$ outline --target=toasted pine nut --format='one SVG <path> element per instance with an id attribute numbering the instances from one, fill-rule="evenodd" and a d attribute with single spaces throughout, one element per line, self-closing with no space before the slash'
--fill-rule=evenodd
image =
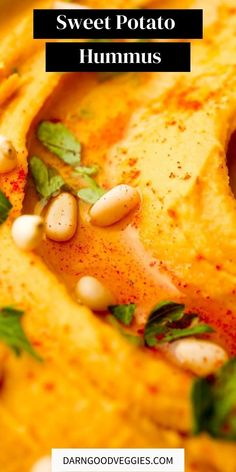
<path id="1" fill-rule="evenodd" d="M 36 462 L 31 470 L 31 472 L 51 472 L 51 460 L 49 456 L 45 456 Z"/>
<path id="2" fill-rule="evenodd" d="M 226 351 L 220 346 L 212 342 L 200 339 L 192 338 L 184 338 L 168 344 L 164 349 L 172 360 L 185 369 L 186 369 L 199 376 L 205 376 L 215 372 L 218 368 L 226 362 L 228 358 Z"/>
<path id="3" fill-rule="evenodd" d="M 34 249 L 39 245 L 42 240 L 44 231 L 44 223 L 43 219 L 39 216 L 35 215 L 22 215 L 15 220 L 12 226 L 12 237 L 16 245 L 21 249 L 25 251 L 30 251 Z"/>
<path id="4" fill-rule="evenodd" d="M 105 311 L 109 305 L 115 304 L 114 298 L 110 291 L 98 280 L 91 276 L 83 276 L 78 282 L 75 289 L 78 299 L 84 304 L 91 309 L 95 311 Z"/>
<path id="5" fill-rule="evenodd" d="M 52 240 L 60 242 L 64 242 L 69 240 L 73 237 L 75 233 L 77 228 L 78 216 L 78 206 L 77 201 L 75 197 L 69 193 L 64 192 L 59 195 L 53 199 L 47 211 L 45 219 L 45 229 L 47 237 Z"/>
<path id="6" fill-rule="evenodd" d="M 102 196 L 92 207 L 90 211 L 90 215 L 92 224 L 103 227 L 111 225 L 119 221 L 130 213 L 140 202 L 140 195 L 137 189 L 127 185 L 122 184 L 115 187 Z"/>
<path id="7" fill-rule="evenodd" d="M 0 173 L 7 173 L 11 171 L 16 167 L 17 163 L 17 154 L 15 149 L 13 145 L 10 140 L 9 140 L 4 136 L 0 135 Z"/>

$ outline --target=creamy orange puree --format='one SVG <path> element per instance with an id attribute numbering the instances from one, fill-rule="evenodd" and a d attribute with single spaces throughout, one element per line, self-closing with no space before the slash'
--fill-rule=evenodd
<path id="1" fill-rule="evenodd" d="M 139 211 L 132 214 L 124 221 L 117 225 L 104 229 L 98 228 L 91 225 L 88 220 L 88 212 L 89 206 L 80 201 L 80 217 L 79 226 L 76 236 L 67 243 L 56 243 L 47 239 L 40 251 L 43 258 L 65 281 L 72 292 L 75 284 L 79 277 L 88 274 L 96 276 L 106 284 L 116 296 L 119 303 L 135 302 L 138 306 L 139 320 L 144 320 L 149 310 L 157 300 L 170 296 L 176 297 L 180 294 L 168 277 L 157 270 L 157 260 L 147 253 L 139 239 L 138 230 Z M 131 114 L 141 101 L 151 77 L 144 74 L 123 76 L 116 80 L 100 82 L 94 75 L 80 74 L 71 76 L 65 79 L 64 83 L 42 112 L 37 122 L 43 119 L 60 120 L 75 132 L 83 147 L 82 154 L 82 164 L 97 163 L 102 167 L 99 176 L 100 183 L 107 189 L 111 184 L 111 180 L 109 175 L 110 163 L 107 157 L 107 149 L 123 137 Z M 62 172 L 69 180 L 72 171 L 62 164 L 40 145 L 35 137 L 35 125 L 29 137 L 29 155 L 39 155 L 56 167 L 60 167 Z M 135 160 L 130 162 L 130 174 L 135 173 Z M 73 184 L 82 183 L 72 179 Z M 26 208 L 30 205 L 26 198 Z"/>
<path id="2" fill-rule="evenodd" d="M 82 164 L 99 163 L 102 169 L 99 175 L 99 183 L 108 188 L 121 182 L 139 186 L 143 196 L 142 208 L 119 225 L 103 230 L 91 227 L 86 220 L 88 206 L 80 204 L 80 224 L 77 235 L 70 243 L 62 244 L 46 241 L 41 249 L 42 258 L 64 279 L 72 293 L 76 280 L 84 274 L 96 275 L 115 293 L 118 303 L 134 301 L 138 304 L 138 323 L 142 324 L 152 306 L 160 299 L 184 300 L 188 309 L 197 310 L 201 318 L 216 328 L 218 341 L 227 347 L 232 354 L 236 352 L 235 334 L 236 330 L 236 277 L 235 238 L 236 204 L 230 188 L 226 159 L 227 146 L 231 135 L 235 128 L 236 85 L 235 80 L 235 42 L 236 12 L 233 0 L 205 2 L 199 0 L 190 4 L 194 7 L 204 7 L 205 19 L 205 40 L 193 42 L 192 74 L 130 74 L 118 76 L 109 81 L 99 82 L 93 74 L 83 74 L 67 76 L 56 93 L 46 105 L 34 125 L 29 137 L 29 155 L 37 154 L 56 167 L 68 178 L 68 168 L 47 152 L 34 138 L 35 125 L 42 119 L 52 119 L 61 120 L 74 132 L 83 145 Z M 169 2 L 173 8 L 175 2 Z"/>
<path id="3" fill-rule="evenodd" d="M 193 42 L 192 76 L 185 74 L 125 74 L 104 82 L 98 81 L 95 74 L 66 74 L 60 86 L 38 116 L 29 134 L 29 155 L 37 154 L 56 167 L 70 180 L 70 170 L 44 149 L 35 138 L 35 127 L 41 119 L 61 120 L 75 133 L 83 145 L 82 164 L 100 163 L 99 181 L 106 189 L 120 182 L 140 186 L 143 196 L 142 208 L 119 225 L 105 230 L 90 227 L 86 218 L 88 207 L 81 202 L 79 232 L 71 242 L 63 244 L 46 241 L 40 251 L 43 258 L 64 280 L 72 293 L 75 283 L 81 275 L 89 273 L 98 277 L 115 293 L 118 303 L 134 301 L 138 304 L 138 323 L 142 324 L 152 306 L 161 299 L 183 300 L 189 309 L 198 311 L 202 318 L 217 328 L 221 343 L 226 344 L 231 352 L 236 352 L 235 340 L 236 320 L 234 235 L 236 206 L 230 191 L 225 160 L 226 145 L 235 127 L 235 56 L 236 46 L 233 40 L 235 28 L 235 10 L 233 1 L 214 0 L 209 4 L 200 0 L 196 2 L 186 2 L 186 6 L 205 7 L 205 40 Z M 0 82 L 0 95 L 14 97 L 0 119 L 0 129 L 3 134 L 9 130 L 19 153 L 19 166 L 15 172 L 1 178 L 1 186 L 14 204 L 13 216 L 19 212 L 27 174 L 26 154 L 22 138 L 44 97 L 60 80 L 57 74 L 53 80 L 43 73 L 44 53 L 39 53 L 42 43 L 29 40 L 24 48 L 21 42 L 21 29 L 28 38 L 31 34 L 31 14 L 27 4 L 28 19 L 18 25 L 19 10 L 15 18 L 17 42 L 14 35 L 2 40 L 0 52 L 0 59 L 4 58 L 5 64 L 4 74 L 9 74 L 13 64 L 21 70 L 18 77 L 10 76 L 9 81 Z M 27 121 L 20 119 L 26 112 L 23 97 L 27 90 L 29 98 L 27 107 L 31 110 Z M 25 210 L 32 210 L 34 204 L 26 198 Z M 11 128 L 13 110 L 17 127 Z M 38 78 L 38 94 L 32 80 Z M 8 50 L 12 58 L 8 65 Z M 199 209 L 199 194 L 202 198 Z M 169 2 L 172 7 L 176 2 Z"/>
<path id="4" fill-rule="evenodd" d="M 181 6 L 205 7 L 205 41 L 193 42 L 193 70 L 191 74 L 124 74 L 106 82 L 99 81 L 95 74 L 76 74 L 61 76 L 44 73 L 44 44 L 32 41 L 32 18 L 29 6 L 39 2 L 16 2 L 17 14 L 11 21 L 9 33 L 0 28 L 0 61 L 5 65 L 0 71 L 0 132 L 11 139 L 18 153 L 19 164 L 16 170 L 0 177 L 0 185 L 15 207 L 0 231 L 0 263 L 1 269 L 0 298 L 1 306 L 14 305 L 25 312 L 22 322 L 29 340 L 45 361 L 41 365 L 25 354 L 17 359 L 4 344 L 0 348 L 1 369 L 0 438 L 1 444 L 0 469 L 7 472 L 28 472 L 39 458 L 50 453 L 51 446 L 90 447 L 185 447 L 187 472 L 235 472 L 235 446 L 225 441 L 212 440 L 206 434 L 192 438 L 192 405 L 190 399 L 193 376 L 169 362 L 158 352 L 135 348 L 100 318 L 73 300 L 74 284 L 82 274 L 94 274 L 106 283 L 117 297 L 118 302 L 135 301 L 138 306 L 137 326 L 141 326 L 151 306 L 161 299 L 184 300 L 189 309 L 196 309 L 201 317 L 217 328 L 219 340 L 231 352 L 235 352 L 236 306 L 236 273 L 235 238 L 236 204 L 230 188 L 226 160 L 227 144 L 236 126 L 235 68 L 236 46 L 235 37 L 236 19 L 235 0 L 181 1 Z M 36 124 L 43 119 L 60 120 L 74 132 L 82 144 L 82 164 L 99 163 L 102 167 L 97 179 L 106 189 L 122 181 L 141 188 L 142 202 L 140 209 L 118 225 L 102 230 L 90 226 L 87 219 L 88 206 L 80 202 L 80 221 L 77 236 L 67 244 L 45 241 L 39 251 L 44 261 L 34 252 L 22 252 L 14 243 L 11 236 L 12 220 L 21 213 L 25 187 L 27 191 L 23 211 L 32 212 L 37 199 L 34 188 L 28 176 L 26 136 L 33 120 L 35 120 L 28 135 L 29 156 L 36 154 L 55 167 L 73 184 L 82 184 L 70 176 L 71 170 L 43 148 L 35 137 Z M 91 0 L 88 5 L 102 7 L 106 1 Z M 179 7 L 177 0 L 165 2 L 166 7 Z M 125 6 L 122 0 L 114 0 L 112 6 Z M 71 428 L 70 417 L 78 428 Z M 11 71 L 19 68 L 17 78 Z M 163 2 L 155 2 L 154 6 L 163 6 Z M 134 0 L 133 5 L 144 5 Z"/>
<path id="5" fill-rule="evenodd" d="M 143 183 L 145 172 L 145 162 L 134 151 L 129 158 L 129 146 L 123 143 L 127 137 L 128 131 L 136 111 L 140 109 L 144 99 L 148 100 L 154 87 L 166 88 L 167 84 L 158 79 L 156 74 L 127 74 L 103 82 L 93 74 L 75 74 L 65 78 L 56 92 L 43 109 L 33 126 L 29 135 L 29 155 L 37 155 L 58 169 L 74 185 L 78 185 L 82 182 L 71 177 L 71 169 L 45 150 L 35 137 L 35 132 L 38 122 L 45 119 L 62 121 L 74 132 L 82 144 L 82 164 L 98 163 L 101 168 L 98 178 L 100 184 L 107 188 L 120 182 L 135 184 L 141 181 L 146 200 L 140 209 L 119 224 L 105 229 L 94 227 L 88 221 L 89 206 L 80 201 L 80 220 L 77 235 L 67 243 L 57 243 L 46 239 L 39 251 L 47 264 L 64 280 L 72 294 L 77 280 L 83 275 L 93 275 L 103 281 L 115 295 L 118 303 L 136 302 L 137 306 L 137 328 L 142 328 L 143 323 L 154 304 L 163 299 L 183 300 L 189 309 L 196 310 L 200 313 L 201 317 L 217 328 L 216 338 L 223 344 L 227 344 L 230 349 L 233 345 L 231 330 L 234 317 L 228 317 L 228 321 L 222 324 L 222 313 L 219 304 L 199 295 L 198 289 L 182 280 L 170 275 L 165 263 L 160 257 L 155 257 L 155 249 L 158 245 L 158 222 L 159 214 L 149 201 L 159 201 L 160 197 L 157 193 L 161 187 L 165 190 L 162 179 L 167 177 L 160 173 L 159 179 L 157 166 L 159 161 L 147 162 L 146 166 L 153 165 L 153 179 L 148 179 Z M 25 211 L 32 211 L 35 202 L 32 198 L 32 188 L 29 192 L 30 198 L 26 198 Z M 142 130 L 135 131 L 137 125 L 133 125 L 135 136 L 142 148 Z M 153 222 L 156 217 L 156 234 L 152 232 L 152 240 L 147 240 L 148 229 L 154 230 Z M 142 229 L 143 215 L 143 206 L 148 215 L 145 221 L 146 227 Z M 183 180 L 188 181 L 187 165 Z"/>

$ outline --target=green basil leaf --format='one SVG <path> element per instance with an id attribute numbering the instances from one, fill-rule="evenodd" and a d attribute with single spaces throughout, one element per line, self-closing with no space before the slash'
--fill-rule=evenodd
<path id="1" fill-rule="evenodd" d="M 80 165 L 81 149 L 81 144 L 77 139 L 72 132 L 61 123 L 55 123 L 48 121 L 43 121 L 39 126 L 37 132 L 38 139 L 41 141 L 44 146 L 66 163 L 73 167 Z"/>
<path id="2" fill-rule="evenodd" d="M 0 192 L 0 225 L 4 223 L 8 217 L 9 213 L 12 208 L 12 204 L 10 202 L 1 190 Z"/>
<path id="3" fill-rule="evenodd" d="M 144 339 L 146 344 L 150 347 L 156 346 L 158 342 L 157 337 L 166 334 L 166 326 L 168 322 L 173 322 L 183 318 L 185 305 L 176 303 L 169 301 L 164 301 L 157 304 L 152 310 L 149 317 L 145 327 L 144 334 Z"/>
<path id="4" fill-rule="evenodd" d="M 213 328 L 206 324 L 198 324 L 198 325 L 184 329 L 167 328 L 166 332 L 160 342 L 162 343 L 165 342 L 169 342 L 182 338 L 190 336 L 195 336 L 203 334 L 215 332 Z"/>
<path id="5" fill-rule="evenodd" d="M 55 169 L 49 167 L 38 157 L 35 156 L 30 159 L 30 168 L 34 181 L 37 190 L 40 195 L 44 198 L 48 199 L 54 195 L 57 192 L 65 185 L 64 179 L 57 173 Z"/>
<path id="6" fill-rule="evenodd" d="M 98 186 L 98 185 L 95 180 L 91 177 L 87 175 L 82 176 L 86 182 L 87 182 L 88 186 L 87 188 L 83 188 L 78 191 L 77 196 L 87 203 L 93 204 L 101 197 L 106 193 L 105 190 Z"/>
<path id="7" fill-rule="evenodd" d="M 236 441 L 236 356 L 227 362 L 214 376 L 210 376 L 206 378 L 201 378 L 194 381 L 192 391 L 192 400 L 194 423 L 194 433 L 198 434 L 202 432 L 206 432 L 215 438 Z"/>
<path id="8" fill-rule="evenodd" d="M 148 323 L 158 323 L 158 324 L 169 321 L 169 322 L 176 321 L 182 318 L 184 313 L 185 305 L 169 301 L 163 301 L 154 306 L 154 307 L 151 312 L 149 318 Z"/>
<path id="9" fill-rule="evenodd" d="M 84 174 L 83 177 L 84 181 L 87 183 L 89 188 L 97 189 L 101 189 L 100 188 L 96 181 L 95 180 L 95 179 L 90 176 L 86 174 Z M 106 192 L 103 189 L 104 193 Z"/>
<path id="10" fill-rule="evenodd" d="M 0 340 L 4 342 L 7 346 L 11 348 L 14 353 L 18 356 L 20 355 L 22 351 L 25 351 L 37 360 L 40 361 L 42 360 L 40 356 L 36 353 L 30 342 L 26 336 L 20 322 L 22 317 L 24 313 L 23 311 L 17 310 L 11 307 L 5 307 L 0 310 Z"/>
<path id="11" fill-rule="evenodd" d="M 166 342 L 170 342 L 184 337 L 210 333 L 214 331 L 211 327 L 205 324 L 199 324 L 191 325 L 194 320 L 198 321 L 198 317 L 195 313 L 187 314 L 184 313 L 185 305 L 167 301 L 163 301 L 155 306 L 151 312 L 145 327 L 144 336 L 145 344 L 150 347 L 154 347 L 159 344 Z"/>
<path id="12" fill-rule="evenodd" d="M 83 176 L 87 175 L 89 176 L 96 175 L 98 173 L 99 167 L 98 165 L 94 165 L 92 166 L 79 166 L 75 168 L 75 172 Z"/>
<path id="13" fill-rule="evenodd" d="M 83 188 L 77 192 L 77 196 L 86 203 L 93 204 L 102 196 L 103 196 L 105 192 L 100 188 L 95 188 L 97 189 L 91 188 Z"/>
<path id="14" fill-rule="evenodd" d="M 131 304 L 112 305 L 108 307 L 109 312 L 119 321 L 125 325 L 128 326 L 131 324 L 136 307 L 136 305 L 131 303 Z"/>

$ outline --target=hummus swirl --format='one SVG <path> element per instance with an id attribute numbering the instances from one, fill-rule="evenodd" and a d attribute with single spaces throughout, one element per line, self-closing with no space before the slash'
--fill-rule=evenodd
<path id="1" fill-rule="evenodd" d="M 236 353 L 235 230 L 236 203 L 230 186 L 226 159 L 227 147 L 235 126 L 236 85 L 235 42 L 236 14 L 234 0 L 182 1 L 182 7 L 203 7 L 205 11 L 205 40 L 193 44 L 193 72 L 189 74 L 125 74 L 103 82 L 94 74 L 45 74 L 44 69 L 44 43 L 31 40 L 32 2 L 18 5 L 9 27 L 1 30 L 0 57 L 0 133 L 10 138 L 18 154 L 18 167 L 12 173 L 0 175 L 0 186 L 13 205 L 9 220 L 0 227 L 1 305 L 18 304 L 25 312 L 24 327 L 33 345 L 44 359 L 44 364 L 37 364 L 26 355 L 17 358 L 1 344 L 0 353 L 0 438 L 2 446 L 0 468 L 6 472 L 28 472 L 37 459 L 49 453 L 52 445 L 59 447 L 155 447 L 185 447 L 187 472 L 235 472 L 235 445 L 204 436 L 192 437 L 192 417 L 191 392 L 193 376 L 167 361 L 161 353 L 137 349 L 125 342 L 114 329 L 97 318 L 91 311 L 75 302 L 72 289 L 78 276 L 88 273 L 101 276 L 111 289 L 115 287 L 119 303 L 130 301 L 137 303 L 137 324 L 143 323 L 153 303 L 168 297 L 185 303 L 190 310 L 196 309 L 201 317 L 216 328 L 216 339 L 232 353 Z M 129 217 L 114 229 L 91 229 L 86 218 L 87 206 L 81 203 L 79 231 L 74 239 L 63 245 L 48 240 L 43 242 L 37 253 L 23 253 L 13 243 L 10 231 L 12 220 L 23 211 L 32 210 L 37 196 L 27 180 L 28 168 L 27 157 L 37 153 L 49 164 L 58 168 L 63 176 L 69 178 L 68 168 L 42 146 L 36 138 L 35 130 L 42 119 L 63 121 L 81 141 L 84 150 L 83 161 L 87 165 L 95 162 L 102 167 L 98 182 L 106 188 L 121 182 L 138 185 L 142 192 L 142 206 L 133 219 Z M 85 5 L 103 8 L 105 2 L 93 0 Z M 126 7 L 121 0 L 113 1 L 112 7 Z M 136 0 L 132 0 L 130 7 L 144 6 Z M 168 1 L 168 7 L 176 7 L 176 1 Z M 42 6 L 49 6 L 48 2 L 37 2 Z"/>

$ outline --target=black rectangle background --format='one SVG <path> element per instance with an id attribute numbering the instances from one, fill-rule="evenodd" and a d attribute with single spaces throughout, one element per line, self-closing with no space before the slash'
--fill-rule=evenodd
<path id="1" fill-rule="evenodd" d="M 190 50 L 190 43 L 143 43 L 129 43 L 125 42 L 105 43 L 78 43 L 66 42 L 54 43 L 46 43 L 46 71 L 49 72 L 124 72 L 132 71 L 137 72 L 145 71 L 170 72 L 180 72 L 185 71 L 189 72 L 191 68 Z M 160 52 L 162 59 L 161 64 L 84 64 L 80 64 L 80 54 L 79 52 L 81 48 L 88 49 L 93 49 L 94 52 L 141 52 Z"/>
<path id="2" fill-rule="evenodd" d="M 87 39 L 129 39 L 133 38 L 148 39 L 201 39 L 203 36 L 203 10 L 199 9 L 141 9 L 63 9 L 59 10 L 45 9 L 36 9 L 34 12 L 34 39 Z M 143 16 L 146 18 L 156 18 L 161 16 L 165 19 L 169 18 L 173 18 L 176 24 L 174 30 L 146 30 L 130 30 L 126 25 L 120 30 L 116 29 L 116 14 L 128 15 L 128 17 L 137 19 Z M 95 19 L 110 16 L 112 29 L 108 30 L 96 30 L 94 27 L 91 31 L 83 28 L 79 30 L 68 28 L 64 30 L 59 30 L 56 28 L 57 24 L 57 16 L 60 14 L 67 15 L 68 18 L 90 18 Z"/>

